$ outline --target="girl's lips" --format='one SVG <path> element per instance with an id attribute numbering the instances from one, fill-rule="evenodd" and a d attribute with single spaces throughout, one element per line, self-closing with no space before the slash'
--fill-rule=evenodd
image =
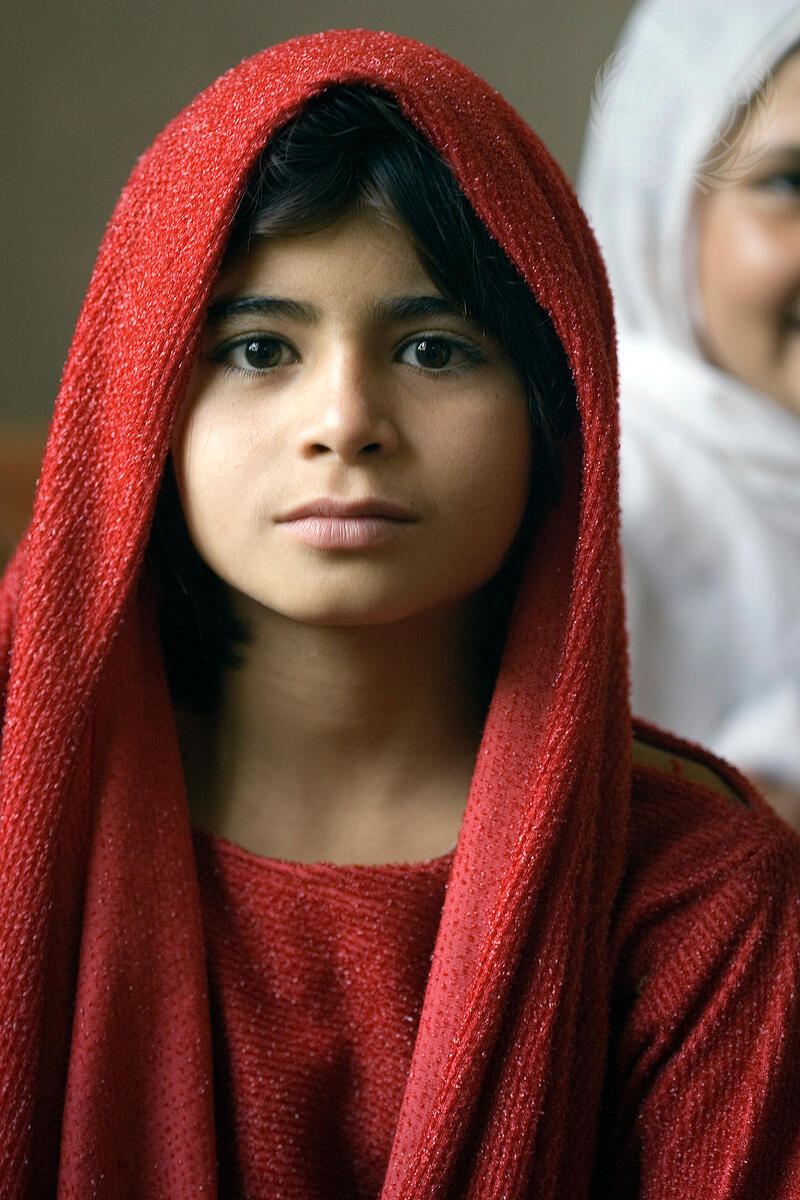
<path id="1" fill-rule="evenodd" d="M 346 502 L 325 497 L 301 505 L 276 519 L 276 523 L 284 526 L 289 534 L 302 543 L 316 549 L 325 550 L 368 550 L 384 545 L 399 535 L 410 525 L 418 520 L 416 514 L 400 505 L 378 499 L 368 499 Z"/>
<path id="2" fill-rule="evenodd" d="M 333 551 L 338 550 L 368 550 L 384 545 L 403 532 L 412 522 L 408 520 L 378 515 L 352 516 L 329 516 L 317 514 L 305 516 L 282 522 L 290 535 L 306 545 L 316 549 Z"/>

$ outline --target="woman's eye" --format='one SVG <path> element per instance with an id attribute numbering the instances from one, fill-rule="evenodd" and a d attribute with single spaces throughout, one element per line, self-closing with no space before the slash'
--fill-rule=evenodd
<path id="1" fill-rule="evenodd" d="M 429 336 L 414 339 L 403 346 L 398 355 L 399 361 L 429 371 L 438 371 L 464 366 L 470 362 L 479 361 L 482 357 L 477 348 L 473 348 L 450 338 Z"/>
<path id="2" fill-rule="evenodd" d="M 252 373 L 274 369 L 297 361 L 296 351 L 284 341 L 276 337 L 262 336 L 250 336 L 221 347 L 213 357 L 236 370 Z"/>
<path id="3" fill-rule="evenodd" d="M 791 197 L 800 197 L 800 170 L 789 170 L 781 172 L 777 172 L 763 179 L 760 184 L 761 188 L 766 190 L 773 194 Z"/>

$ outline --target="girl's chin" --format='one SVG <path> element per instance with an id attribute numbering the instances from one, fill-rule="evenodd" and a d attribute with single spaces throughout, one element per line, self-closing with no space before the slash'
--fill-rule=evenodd
<path id="1" fill-rule="evenodd" d="M 402 604 L 396 599 L 382 599 L 350 597 L 343 601 L 341 597 L 326 601 L 317 596 L 310 602 L 297 598 L 277 600 L 273 597 L 262 597 L 252 594 L 239 593 L 235 605 L 238 616 L 250 624 L 277 627 L 285 623 L 319 629 L 345 629 L 370 628 L 397 623 L 422 615 L 426 608 L 419 604 Z"/>

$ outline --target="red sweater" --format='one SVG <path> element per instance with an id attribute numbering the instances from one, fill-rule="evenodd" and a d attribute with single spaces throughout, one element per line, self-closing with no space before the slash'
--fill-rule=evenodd
<path id="1" fill-rule="evenodd" d="M 302 865 L 263 859 L 221 839 L 195 834 L 209 969 L 214 1055 L 220 1196 L 232 1200 L 375 1200 L 380 1195 L 411 1058 L 452 855 L 415 865 L 363 866 Z M 636 773 L 628 872 L 615 923 L 622 957 L 614 988 L 605 1109 L 602 1114 L 598 1195 L 637 1197 L 714 1197 L 730 1166 L 730 1184 L 755 1197 L 785 1195 L 792 1157 L 800 1171 L 798 1113 L 781 1102 L 781 1078 L 771 1078 L 787 1013 L 774 983 L 788 944 L 797 936 L 797 905 L 771 886 L 794 855 L 793 841 L 742 803 L 691 786 L 660 771 L 640 768 Z M 773 1096 L 759 1122 L 748 1122 L 748 1108 L 765 1091 Z"/>
<path id="2" fill-rule="evenodd" d="M 415 866 L 339 867 L 326 864 L 300 865 L 261 859 L 221 839 L 195 835 L 209 967 L 220 1180 L 228 1180 L 220 1195 L 258 1200 L 347 1200 L 380 1195 L 408 1073 L 452 856 Z"/>

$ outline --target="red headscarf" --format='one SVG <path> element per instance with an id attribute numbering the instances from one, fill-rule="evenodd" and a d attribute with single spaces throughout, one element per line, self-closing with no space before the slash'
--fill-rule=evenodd
<path id="1" fill-rule="evenodd" d="M 0 672 L 5 697 L 0 848 L 0 1173 L 7 1199 L 57 1193 L 63 1197 L 165 1196 L 192 1199 L 216 1195 L 210 1032 L 199 899 L 182 771 L 143 556 L 174 420 L 236 205 L 261 148 L 312 95 L 331 83 L 367 83 L 387 90 L 446 160 L 474 208 L 547 310 L 568 354 L 579 398 L 581 428 L 568 447 L 565 497 L 537 536 L 516 605 L 463 822 L 383 1196 L 387 1200 L 453 1196 L 454 1179 L 470 1181 L 458 1196 L 511 1198 L 531 1195 L 574 1198 L 587 1188 L 607 1044 L 610 915 L 622 871 L 628 802 L 630 737 L 617 537 L 615 369 L 611 308 L 603 267 L 571 188 L 541 143 L 497 93 L 457 62 L 426 46 L 388 34 L 348 31 L 301 38 L 257 55 L 220 79 L 173 121 L 138 164 L 111 219 L 70 351 L 44 463 L 32 524 L 0 590 Z"/>

